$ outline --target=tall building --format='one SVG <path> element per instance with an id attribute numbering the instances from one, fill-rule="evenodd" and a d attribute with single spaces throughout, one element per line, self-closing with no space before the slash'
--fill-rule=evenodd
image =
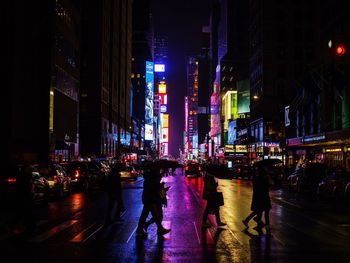
<path id="1" fill-rule="evenodd" d="M 4 122 L 4 130 L 8 132 L 5 153 L 7 161 L 27 161 L 46 162 L 52 160 L 60 161 L 73 159 L 78 156 L 79 136 L 79 98 L 80 76 L 80 8 L 77 1 L 48 0 L 43 3 L 23 1 L 15 1 L 10 5 L 4 5 L 11 18 L 7 20 L 9 26 L 13 31 L 8 39 L 9 51 L 5 58 L 8 62 L 10 73 L 8 78 L 9 92 L 4 93 L 2 105 L 10 102 L 11 107 L 9 113 Z"/>
<path id="2" fill-rule="evenodd" d="M 83 9 L 82 26 L 82 66 L 81 89 L 80 139 L 81 145 L 81 153 L 85 155 L 96 155 L 117 156 L 125 152 L 130 151 L 130 140 L 132 129 L 130 115 L 131 61 L 132 45 L 132 1 L 125 0 L 117 1 L 107 0 L 109 1 L 82 2 Z"/>
<path id="3" fill-rule="evenodd" d="M 249 2 L 250 17 L 249 21 L 250 57 L 251 115 L 250 135 L 253 140 L 251 147 L 256 154 L 256 158 L 283 158 L 282 151 L 284 139 L 284 106 L 288 105 L 288 101 L 295 96 L 300 81 L 305 75 L 307 71 L 315 67 L 320 62 L 318 57 L 320 53 L 318 49 L 319 37 L 319 1 L 279 1 L 275 2 L 258 0 Z"/>
<path id="4" fill-rule="evenodd" d="M 197 117 L 198 111 L 198 60 L 194 57 L 189 57 L 187 64 L 187 90 L 185 100 L 185 131 L 186 139 L 184 152 L 186 153 L 186 158 L 191 159 L 197 157 L 199 152 L 198 143 L 198 121 Z"/>
<path id="5" fill-rule="evenodd" d="M 298 86 L 296 96 L 286 104 L 285 127 L 286 131 L 287 165 L 294 166 L 297 161 L 308 161 L 325 163 L 330 169 L 341 168 L 350 169 L 350 84 L 347 76 L 350 72 L 349 55 L 350 42 L 349 33 L 350 20 L 348 16 L 350 5 L 342 1 L 320 1 L 320 32 L 314 31 L 313 33 L 319 33 L 319 37 L 313 48 L 320 51 L 320 62 L 307 72 L 305 77 Z M 319 17 L 315 15 L 308 19 L 309 23 Z M 307 13 L 312 11 L 306 9 Z"/>
<path id="6" fill-rule="evenodd" d="M 140 0 L 133 0 L 133 24 L 132 47 L 132 72 L 131 77 L 133 94 L 132 99 L 132 120 L 133 118 L 132 141 L 133 149 L 142 154 L 147 154 L 144 150 L 144 142 L 145 136 L 144 132 L 145 120 L 145 102 L 146 80 L 146 61 L 153 61 L 151 47 L 148 40 L 151 31 L 150 8 L 150 1 Z"/>
<path id="7" fill-rule="evenodd" d="M 198 128 L 198 145 L 205 145 L 208 139 L 210 128 L 210 96 L 212 88 L 211 83 L 212 83 L 211 74 L 211 60 L 209 55 L 210 47 L 210 36 L 211 30 L 209 26 L 203 26 L 202 29 L 201 39 L 202 41 L 201 46 L 201 50 L 200 54 L 197 59 L 198 61 L 198 110 L 197 114 Z"/>
<path id="8" fill-rule="evenodd" d="M 169 115 L 167 102 L 169 98 L 167 90 L 168 84 L 168 37 L 162 34 L 156 34 L 153 41 L 154 69 L 155 92 L 154 105 L 155 130 L 155 143 L 158 154 L 161 157 L 169 155 Z"/>
<path id="9" fill-rule="evenodd" d="M 237 138 L 236 134 L 228 134 L 231 133 L 236 133 L 238 129 L 229 129 L 230 122 L 242 117 L 243 118 L 249 117 L 249 110 L 240 115 L 238 113 L 238 99 L 239 95 L 238 88 L 243 83 L 249 83 L 249 72 L 248 68 L 249 62 L 249 47 L 248 22 L 249 6 L 247 1 L 241 0 L 235 0 L 231 1 L 223 0 L 217 0 L 213 6 L 211 14 L 213 40 L 210 48 L 218 50 L 211 53 L 218 55 L 212 57 L 213 65 L 215 69 L 215 74 L 213 80 L 213 88 L 211 98 L 211 131 L 210 133 L 211 141 L 210 145 L 212 149 L 209 154 L 218 157 L 224 151 L 227 144 L 235 144 L 235 141 L 229 140 L 229 138 Z"/>

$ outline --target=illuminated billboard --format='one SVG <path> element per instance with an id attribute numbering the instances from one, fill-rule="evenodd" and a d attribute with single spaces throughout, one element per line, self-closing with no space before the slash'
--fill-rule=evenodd
<path id="1" fill-rule="evenodd" d="M 163 64 L 155 64 L 154 67 L 154 72 L 165 72 L 165 65 Z"/>
<path id="2" fill-rule="evenodd" d="M 160 108 L 160 112 L 162 113 L 166 113 L 167 111 L 167 105 L 161 105 Z"/>
<path id="3" fill-rule="evenodd" d="M 245 113 L 250 112 L 250 85 L 249 80 L 243 80 L 237 82 L 237 90 L 238 94 L 237 98 L 238 102 L 238 113 Z"/>
<path id="4" fill-rule="evenodd" d="M 235 143 L 236 137 L 236 120 L 234 120 L 228 123 L 228 144 L 232 144 L 231 145 Z"/>
<path id="5" fill-rule="evenodd" d="M 167 104 L 167 94 L 160 94 L 158 95 L 159 97 L 159 101 L 162 106 L 162 104 L 165 105 Z"/>
<path id="6" fill-rule="evenodd" d="M 166 92 L 166 83 L 164 82 L 160 82 L 158 86 L 158 93 L 161 94 L 165 94 Z"/>
<path id="7" fill-rule="evenodd" d="M 153 66 L 154 62 L 146 61 L 146 82 L 145 103 L 145 130 L 146 128 L 145 140 L 153 140 L 153 111 L 154 83 L 154 77 Z M 152 131 L 149 130 L 151 129 Z"/>
<path id="8" fill-rule="evenodd" d="M 161 127 L 165 128 L 168 128 L 169 120 L 169 115 L 167 114 L 162 114 L 162 122 L 163 126 Z"/>
<path id="9" fill-rule="evenodd" d="M 162 131 L 162 142 L 168 142 L 168 128 L 163 128 Z"/>
<path id="10" fill-rule="evenodd" d="M 145 124 L 145 140 L 153 140 L 153 125 Z"/>

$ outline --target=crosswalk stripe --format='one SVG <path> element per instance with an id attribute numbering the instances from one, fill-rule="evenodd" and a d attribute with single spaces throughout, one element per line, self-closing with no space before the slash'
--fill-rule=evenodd
<path id="1" fill-rule="evenodd" d="M 92 224 L 78 234 L 73 238 L 69 241 L 74 242 L 82 242 L 85 238 L 87 231 L 91 229 L 92 227 L 96 225 L 96 223 L 94 223 Z"/>
<path id="2" fill-rule="evenodd" d="M 104 225 L 102 225 L 99 227 L 92 233 L 82 241 L 84 243 L 85 242 L 99 231 L 103 228 Z"/>
<path id="3" fill-rule="evenodd" d="M 197 237 L 198 241 L 198 244 L 200 244 L 200 240 L 198 232 L 197 227 L 195 222 L 193 222 L 193 223 Z"/>
<path id="4" fill-rule="evenodd" d="M 68 228 L 78 222 L 78 220 L 68 220 L 59 225 L 56 226 L 47 231 L 32 238 L 27 241 L 31 242 L 41 242 L 46 240 L 64 230 Z"/>

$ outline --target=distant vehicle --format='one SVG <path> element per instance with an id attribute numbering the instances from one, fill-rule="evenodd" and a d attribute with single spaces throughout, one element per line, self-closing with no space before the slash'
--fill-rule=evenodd
<path id="1" fill-rule="evenodd" d="M 136 181 L 139 175 L 139 174 L 134 167 L 130 166 L 127 166 L 123 171 L 119 172 L 120 174 L 120 179 L 123 181 L 127 181 L 131 180 L 132 181 Z"/>
<path id="2" fill-rule="evenodd" d="M 289 190 L 294 190 L 297 192 L 310 192 L 316 194 L 320 182 L 325 178 L 326 174 L 326 165 L 319 163 L 308 163 L 304 167 L 300 167 L 287 178 Z"/>
<path id="3" fill-rule="evenodd" d="M 55 196 L 59 198 L 63 198 L 66 194 L 67 195 L 71 194 L 71 179 L 67 172 L 65 168 L 58 164 L 50 164 L 48 165 L 34 165 L 34 167 L 38 170 L 40 174 L 44 176 L 48 182 L 49 186 L 49 194 Z"/>
<path id="4" fill-rule="evenodd" d="M 7 167 L 0 172 L 0 200 L 1 204 L 6 205 L 12 206 L 16 200 L 17 192 L 17 184 L 20 174 L 22 167 L 21 165 L 13 165 Z M 34 203 L 47 203 L 49 194 L 49 184 L 46 178 L 41 174 L 38 171 L 34 166 L 31 166 L 32 179 L 33 199 Z"/>
<path id="5" fill-rule="evenodd" d="M 250 165 L 246 164 L 234 164 L 232 168 L 228 168 L 231 170 L 232 170 L 232 174 L 233 178 L 245 178 L 250 179 L 252 175 L 252 169 Z"/>
<path id="6" fill-rule="evenodd" d="M 85 161 L 75 161 L 73 162 L 61 163 L 61 164 L 67 171 L 71 179 L 71 186 L 76 190 L 80 190 L 84 192 L 88 192 L 91 188 L 92 186 L 97 185 L 95 177 L 97 176 L 89 172 L 89 167 L 87 162 Z"/>
<path id="7" fill-rule="evenodd" d="M 195 162 L 189 162 L 185 167 L 185 176 L 188 177 L 200 177 L 202 173 L 202 166 L 199 164 Z"/>

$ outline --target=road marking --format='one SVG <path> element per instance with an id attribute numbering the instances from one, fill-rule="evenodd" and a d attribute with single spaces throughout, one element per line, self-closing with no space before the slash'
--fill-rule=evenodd
<path id="1" fill-rule="evenodd" d="M 198 241 L 198 244 L 200 244 L 200 240 L 198 232 L 196 225 L 196 224 L 194 221 L 193 223 L 197 237 Z"/>
<path id="2" fill-rule="evenodd" d="M 301 209 L 303 208 L 299 205 L 286 201 L 280 198 L 272 197 L 272 199 L 278 202 L 284 203 L 291 206 L 295 207 L 299 209 Z"/>
<path id="3" fill-rule="evenodd" d="M 90 238 L 94 235 L 99 231 L 101 230 L 99 229 L 102 229 L 104 225 L 102 225 L 98 228 L 86 238 L 81 242 L 84 243 Z"/>
<path id="4" fill-rule="evenodd" d="M 138 225 L 136 225 L 136 226 L 130 235 L 126 242 L 127 244 L 129 242 L 132 236 L 133 236 L 137 229 Z"/>
<path id="5" fill-rule="evenodd" d="M 207 231 L 209 234 L 209 236 L 212 242 L 214 243 L 214 240 L 211 232 L 209 228 L 208 227 Z"/>
<path id="6" fill-rule="evenodd" d="M 61 224 L 52 228 L 49 230 L 45 232 L 30 239 L 29 242 L 41 242 L 48 239 L 53 236 L 64 230 L 68 228 L 74 224 L 78 222 L 78 220 L 71 220 L 64 222 Z"/>
<path id="7" fill-rule="evenodd" d="M 195 198 L 195 199 L 200 206 L 202 206 L 202 202 L 200 201 L 202 201 L 199 196 L 197 192 L 195 192 L 189 185 L 188 188 Z"/>
<path id="8" fill-rule="evenodd" d="M 85 235 L 86 232 L 94 226 L 97 224 L 95 223 L 92 224 L 88 227 L 78 234 L 73 238 L 69 241 L 72 242 L 79 242 L 83 241 L 83 239 Z"/>

